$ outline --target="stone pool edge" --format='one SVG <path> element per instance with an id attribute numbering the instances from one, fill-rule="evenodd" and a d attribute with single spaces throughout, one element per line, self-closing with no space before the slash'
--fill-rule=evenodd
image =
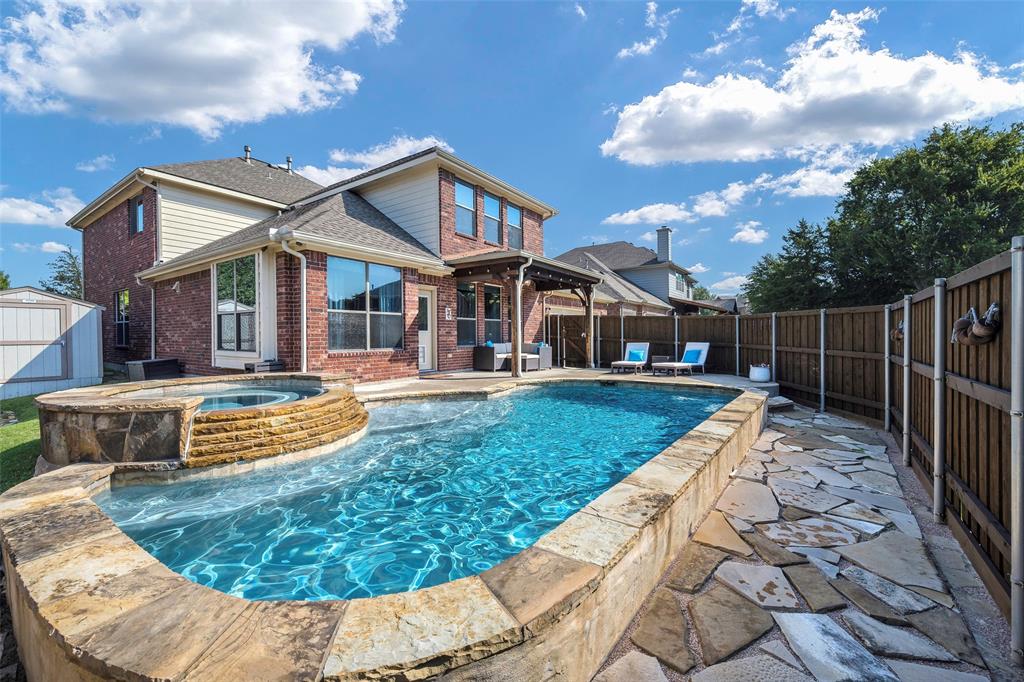
<path id="1" fill-rule="evenodd" d="M 590 680 L 672 558 L 684 544 L 764 426 L 766 395 L 747 390 L 521 553 L 483 573 L 422 590 L 351 601 L 309 602 L 251 602 L 191 582 L 170 570 L 129 539 L 91 500 L 123 466 L 99 464 L 68 467 L 23 483 L 0 496 L 0 528 L 12 614 L 23 658 L 31 679 L 190 678 L 281 676 L 338 680 L 390 678 L 419 679 L 444 672 L 453 679 L 502 679 L 513 668 L 525 679 L 559 674 L 570 680 Z M 503 383 L 484 390 L 487 395 L 536 384 L 582 379 L 566 378 Z M 397 395 L 401 401 L 461 394 L 480 398 L 481 390 Z M 670 390 L 685 386 L 638 379 L 597 377 L 593 381 L 659 385 Z M 693 382 L 689 386 L 716 387 L 710 382 Z"/>

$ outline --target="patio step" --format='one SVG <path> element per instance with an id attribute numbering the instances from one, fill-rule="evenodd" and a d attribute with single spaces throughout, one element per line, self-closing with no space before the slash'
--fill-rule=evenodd
<path id="1" fill-rule="evenodd" d="M 795 403 L 791 400 L 782 396 L 773 396 L 767 401 L 767 405 L 769 413 L 776 413 L 792 411 L 794 409 Z"/>

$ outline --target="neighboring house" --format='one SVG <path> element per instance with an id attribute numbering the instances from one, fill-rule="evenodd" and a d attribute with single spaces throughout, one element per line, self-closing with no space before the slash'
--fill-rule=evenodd
<path id="1" fill-rule="evenodd" d="M 474 346 L 488 340 L 509 341 L 514 327 L 514 293 L 521 291 L 522 339 L 539 340 L 543 313 L 538 294 L 568 285 L 590 290 L 600 279 L 584 270 L 543 258 L 544 221 L 556 214 L 555 209 L 439 148 L 430 148 L 324 188 L 285 167 L 252 158 L 247 146 L 243 157 L 137 168 L 80 211 L 67 224 L 83 232 L 85 299 L 109 307 L 104 319 L 104 361 L 111 364 L 153 357 L 178 358 L 188 374 L 207 374 L 242 369 L 246 363 L 279 358 L 290 371 L 347 371 L 358 381 L 414 376 L 421 371 L 471 368 Z M 521 289 L 514 284 L 521 269 L 527 284 Z"/>
<path id="2" fill-rule="evenodd" d="M 722 308 L 732 314 L 740 314 L 745 315 L 750 313 L 749 301 L 746 295 L 740 294 L 739 295 L 717 296 L 711 300 L 702 301 L 702 303 Z"/>
<path id="3" fill-rule="evenodd" d="M 604 280 L 598 288 L 598 312 L 607 314 L 650 315 L 693 314 L 703 309 L 719 313 L 727 311 L 711 303 L 692 300 L 693 288 L 697 283 L 688 270 L 672 261 L 671 248 L 671 228 L 663 226 L 657 230 L 657 251 L 622 241 L 574 248 L 556 257 L 559 261 L 603 274 Z M 578 307 L 571 297 L 561 296 L 548 302 L 550 307 Z"/>

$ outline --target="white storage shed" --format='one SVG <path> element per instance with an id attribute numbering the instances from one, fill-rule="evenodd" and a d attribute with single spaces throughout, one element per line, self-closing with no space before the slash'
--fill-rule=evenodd
<path id="1" fill-rule="evenodd" d="M 103 307 L 29 287 L 0 290 L 0 398 L 10 398 L 97 384 L 103 379 L 101 318 Z"/>

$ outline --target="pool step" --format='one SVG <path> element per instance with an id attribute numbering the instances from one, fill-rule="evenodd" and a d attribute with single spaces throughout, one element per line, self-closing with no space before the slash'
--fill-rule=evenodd
<path id="1" fill-rule="evenodd" d="M 225 419 L 222 415 L 215 413 L 201 413 L 196 416 L 193 425 L 193 437 L 279 427 L 294 424 L 301 424 L 317 417 L 335 413 L 339 410 L 351 406 L 355 400 L 334 399 L 322 400 L 306 405 L 304 410 L 293 409 L 283 413 L 235 415 L 233 419 Z"/>

